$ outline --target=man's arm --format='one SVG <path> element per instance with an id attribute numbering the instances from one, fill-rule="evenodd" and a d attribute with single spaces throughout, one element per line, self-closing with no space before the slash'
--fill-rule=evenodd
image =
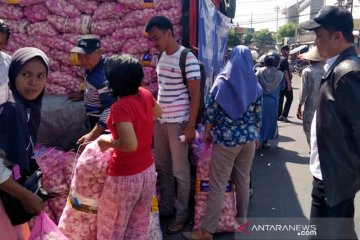
<path id="1" fill-rule="evenodd" d="M 284 73 L 284 77 L 287 83 L 287 89 L 285 90 L 290 91 L 291 91 L 292 88 L 290 78 L 289 70 L 285 70 Z"/>
<path id="2" fill-rule="evenodd" d="M 99 100 L 101 104 L 105 109 L 103 111 L 100 116 L 100 118 L 97 124 L 91 131 L 91 132 L 81 137 L 77 142 L 77 144 L 81 144 L 87 142 L 92 141 L 98 138 L 107 128 L 106 121 L 108 117 L 110 112 L 110 108 L 111 104 L 115 101 L 115 98 L 113 97 L 111 92 L 107 84 L 102 84 L 98 90 L 99 94 Z"/>
<path id="3" fill-rule="evenodd" d="M 138 143 L 135 131 L 132 123 L 130 122 L 118 122 L 120 123 L 116 123 L 116 130 L 119 137 L 119 139 L 114 140 L 108 136 L 103 136 L 98 140 L 98 144 L 101 150 L 101 151 L 105 151 L 109 148 L 115 148 L 120 150 L 123 152 L 132 152 L 136 150 L 138 146 Z"/>
<path id="4" fill-rule="evenodd" d="M 195 138 L 195 132 L 197 115 L 199 110 L 200 104 L 200 80 L 189 80 L 188 79 L 187 84 L 189 90 L 190 98 L 190 104 L 189 121 L 187 126 L 185 129 L 186 142 L 191 143 Z"/>
<path id="5" fill-rule="evenodd" d="M 355 71 L 347 74 L 339 80 L 336 84 L 335 90 L 336 94 L 336 103 L 342 111 L 346 120 L 349 125 L 348 127 L 352 130 L 352 134 L 353 138 L 352 141 L 360 157 L 360 112 L 357 107 L 360 106 L 360 71 Z"/>
<path id="6" fill-rule="evenodd" d="M 305 68 L 302 72 L 302 79 L 300 88 L 299 99 L 299 103 L 298 107 L 297 116 L 298 119 L 302 119 L 302 104 L 303 106 L 305 102 L 308 94 L 308 79 L 309 75 L 307 70 Z"/>
<path id="7" fill-rule="evenodd" d="M 284 90 L 291 91 L 291 84 L 292 72 L 291 74 L 290 69 L 288 61 L 286 57 L 283 57 L 281 61 L 280 70 L 282 70 L 283 71 L 285 80 L 287 84 L 287 89 Z"/>
<path id="8" fill-rule="evenodd" d="M 102 113 L 98 122 L 95 126 L 91 131 L 80 138 L 77 142 L 77 144 L 80 144 L 95 140 L 96 139 L 102 134 L 104 133 L 104 132 L 107 128 L 106 121 L 108 117 L 110 112 L 110 108 L 106 108 Z"/>

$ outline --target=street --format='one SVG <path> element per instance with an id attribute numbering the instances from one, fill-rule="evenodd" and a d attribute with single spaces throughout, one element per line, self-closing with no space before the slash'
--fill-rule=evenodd
<path id="1" fill-rule="evenodd" d="M 289 117 L 290 123 L 278 122 L 279 126 L 279 139 L 276 141 L 270 141 L 271 148 L 265 150 L 261 149 L 257 150 L 252 169 L 252 176 L 253 196 L 250 201 L 249 208 L 249 223 L 251 224 L 252 219 L 263 218 L 269 218 L 269 222 L 263 221 L 262 224 L 274 224 L 274 218 L 279 218 L 286 222 L 294 221 L 293 224 L 300 224 L 300 219 L 308 220 L 310 215 L 312 182 L 312 176 L 309 170 L 309 148 L 307 144 L 305 135 L 302 128 L 302 121 L 296 118 L 296 113 L 298 105 L 298 96 L 301 78 L 297 75 L 294 75 L 293 80 L 294 98 Z M 215 234 L 213 238 L 219 240 L 242 239 L 253 239 L 250 234 L 239 233 Z M 356 226 L 360 226 L 360 198 L 358 194 L 355 200 L 355 210 Z M 164 239 L 182 239 L 180 234 L 168 236 L 164 233 Z M 294 236 L 294 238 L 285 238 L 279 233 L 278 237 L 273 239 L 307 239 Z M 191 230 L 191 226 L 187 226 L 186 230 Z M 258 239 L 271 239 L 264 237 L 259 237 Z M 359 228 L 357 230 L 358 237 L 360 235 Z"/>

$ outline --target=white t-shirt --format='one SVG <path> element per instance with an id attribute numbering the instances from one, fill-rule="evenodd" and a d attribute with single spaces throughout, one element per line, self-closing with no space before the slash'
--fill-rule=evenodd
<path id="1" fill-rule="evenodd" d="M 315 112 L 312 122 L 311 127 L 311 135 L 310 144 L 311 148 L 310 161 L 310 171 L 314 177 L 323 180 L 322 175 L 319 158 L 317 141 L 316 128 L 316 118 L 317 112 Z M 327 60 L 325 65 L 324 66 L 325 74 L 335 62 L 338 57 L 338 55 L 336 55 L 336 56 Z"/>
<path id="2" fill-rule="evenodd" d="M 179 50 L 171 55 L 167 55 L 166 52 L 163 52 L 157 65 L 156 71 L 157 71 L 159 89 L 158 94 L 158 102 L 163 111 L 161 118 L 159 119 L 161 123 L 179 123 L 188 121 L 189 117 L 189 109 L 190 103 L 188 87 L 184 85 L 179 62 L 181 53 L 184 47 L 180 46 Z M 198 61 L 194 55 L 190 52 L 186 56 L 185 71 L 187 81 L 200 80 L 200 69 Z"/>

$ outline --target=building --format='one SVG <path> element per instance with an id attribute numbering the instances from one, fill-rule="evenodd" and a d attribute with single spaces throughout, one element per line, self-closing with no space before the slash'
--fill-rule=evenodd
<path id="1" fill-rule="evenodd" d="M 297 0 L 294 4 L 283 10 L 283 12 L 286 16 L 287 22 L 292 22 L 298 24 L 314 17 L 324 5 L 339 5 L 347 9 L 352 12 L 354 20 L 354 28 L 355 44 L 359 50 L 360 48 L 360 37 L 359 33 L 360 27 L 360 0 Z M 287 44 L 304 45 L 313 45 L 315 38 L 314 32 L 300 31 L 296 33 L 296 37 L 293 41 Z"/>

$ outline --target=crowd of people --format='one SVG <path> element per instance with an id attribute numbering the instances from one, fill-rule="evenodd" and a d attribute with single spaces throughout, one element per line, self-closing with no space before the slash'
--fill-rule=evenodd
<path id="1" fill-rule="evenodd" d="M 69 96 L 72 101 L 84 100 L 86 111 L 92 131 L 78 140 L 78 144 L 96 141 L 101 151 L 113 150 L 97 213 L 97 239 L 147 239 L 148 230 L 145 226 L 149 225 L 150 211 L 154 189 L 158 180 L 160 190 L 159 213 L 162 218 L 172 218 L 166 234 L 181 233 L 189 220 L 189 203 L 191 187 L 190 164 L 188 157 L 189 146 L 196 137 L 197 118 L 201 99 L 201 74 L 199 62 L 192 52 L 187 52 L 184 72 L 179 63 L 180 57 L 185 48 L 176 42 L 171 21 L 164 16 L 155 16 L 144 26 L 149 38 L 161 54 L 156 67 L 159 88 L 157 99 L 147 90 L 141 86 L 144 75 L 141 62 L 131 55 L 124 54 L 102 57 L 99 38 L 92 35 L 82 36 L 71 51 L 77 54 L 79 61 L 86 73 L 83 87 L 80 93 Z M 360 186 L 360 115 L 356 108 L 360 103 L 360 62 L 353 44 L 353 19 L 351 13 L 339 7 L 326 6 L 312 19 L 300 25 L 305 29 L 316 33 L 315 47 L 302 56 L 312 64 L 303 70 L 297 117 L 303 120 L 303 127 L 310 148 L 310 171 L 314 175 L 312 197 L 311 222 L 317 226 L 317 238 L 322 239 L 357 239 L 354 227 L 354 197 Z M 288 62 L 289 46 L 283 46 L 278 53 L 272 50 L 259 58 L 248 47 L 239 45 L 233 48 L 225 65 L 211 87 L 203 118 L 204 129 L 203 141 L 212 147 L 207 205 L 200 229 L 181 234 L 186 239 L 213 239 L 220 217 L 228 180 L 234 184 L 236 199 L 236 219 L 240 225 L 247 223 L 250 188 L 250 173 L 255 151 L 259 146 L 266 148 L 271 147 L 267 141 L 278 137 L 277 121 L 289 122 L 288 115 L 293 100 L 292 77 Z M 41 108 L 45 85 L 49 70 L 49 61 L 45 53 L 36 48 L 26 47 L 17 50 L 11 57 L 0 51 L 0 85 L 1 89 L 0 122 L 0 147 L 3 151 L 0 160 L 0 232 L 8 232 L 8 239 L 28 239 L 29 229 L 26 219 L 16 225 L 5 205 L 4 195 L 8 194 L 20 201 L 20 205 L 30 214 L 38 215 L 44 200 L 21 185 L 37 170 L 38 166 L 33 156 L 41 117 Z M 0 50 L 5 46 L 10 36 L 10 31 L 6 23 L 0 20 Z M 325 218 L 337 218 L 336 224 L 321 220 Z M 179 141 L 180 135 L 184 135 L 184 141 Z"/>

